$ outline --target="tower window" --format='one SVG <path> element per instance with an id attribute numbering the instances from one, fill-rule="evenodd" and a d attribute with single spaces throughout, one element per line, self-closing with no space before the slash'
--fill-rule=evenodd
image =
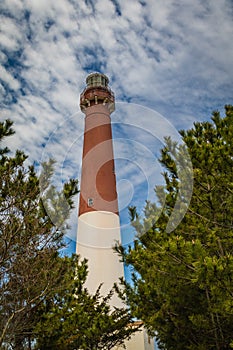
<path id="1" fill-rule="evenodd" d="M 92 198 L 88 198 L 88 199 L 87 203 L 89 207 L 92 207 L 94 203 Z"/>

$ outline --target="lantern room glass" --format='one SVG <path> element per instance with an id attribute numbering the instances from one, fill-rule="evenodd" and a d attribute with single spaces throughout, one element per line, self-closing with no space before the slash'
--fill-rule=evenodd
<path id="1" fill-rule="evenodd" d="M 86 80 L 87 86 L 87 88 L 92 87 L 96 87 L 98 86 L 103 87 L 107 87 L 108 85 L 108 81 L 109 81 L 107 77 L 103 74 L 97 73 L 93 73 L 89 75 Z"/>

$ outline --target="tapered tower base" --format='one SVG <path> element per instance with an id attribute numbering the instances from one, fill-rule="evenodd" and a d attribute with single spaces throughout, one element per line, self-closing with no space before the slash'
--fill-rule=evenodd
<path id="1" fill-rule="evenodd" d="M 119 281 L 119 278 L 124 276 L 123 264 L 119 260 L 118 254 L 114 253 L 113 248 L 116 242 L 121 242 L 119 216 L 114 213 L 106 211 L 91 211 L 83 214 L 79 216 L 78 227 L 78 240 L 76 248 L 77 254 L 88 259 L 88 274 L 86 284 L 90 293 L 94 294 L 101 283 L 102 283 L 101 291 L 101 295 L 107 295 L 113 287 L 114 283 Z M 111 306 L 121 307 L 123 306 L 121 300 L 114 294 L 110 302 Z"/>

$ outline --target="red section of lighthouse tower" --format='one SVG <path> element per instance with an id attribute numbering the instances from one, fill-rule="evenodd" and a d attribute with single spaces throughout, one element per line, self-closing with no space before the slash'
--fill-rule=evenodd
<path id="1" fill-rule="evenodd" d="M 85 114 L 85 127 L 83 153 L 82 170 L 80 198 L 79 215 L 93 211 L 106 211 L 118 214 L 118 209 L 115 174 L 114 169 L 114 161 L 112 139 L 111 122 L 110 115 L 114 110 L 114 95 L 108 86 L 108 78 L 104 75 L 97 73 L 93 73 L 86 78 L 87 86 L 80 96 L 80 105 L 81 109 Z"/>

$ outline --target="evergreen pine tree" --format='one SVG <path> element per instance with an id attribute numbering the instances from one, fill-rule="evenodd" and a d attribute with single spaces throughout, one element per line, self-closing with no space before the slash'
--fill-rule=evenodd
<path id="1" fill-rule="evenodd" d="M 219 112 L 214 112 L 210 122 L 195 123 L 192 129 L 180 132 L 190 155 L 193 168 L 193 195 L 187 211 L 181 223 L 171 231 L 166 228 L 173 213 L 175 204 L 179 195 L 180 181 L 178 174 L 178 168 L 184 154 L 183 147 L 166 138 L 166 146 L 162 151 L 160 160 L 166 171 L 164 172 L 165 186 L 155 188 L 158 200 L 156 204 L 147 202 L 144 213 L 144 219 L 140 219 L 134 207 L 130 209 L 133 224 L 138 234 L 138 239 L 130 249 L 117 248 L 127 265 L 133 265 L 135 272 L 132 277 L 134 285 L 125 284 L 125 290 L 133 315 L 143 320 L 146 326 L 157 338 L 161 349 L 174 350 L 183 349 L 198 350 L 203 349 L 216 350 L 233 348 L 233 296 L 232 292 L 233 272 L 233 160 L 232 152 L 233 127 L 233 106 L 225 106 L 226 116 L 221 118 Z M 162 208 L 159 203 L 163 203 L 163 198 L 167 198 Z M 184 187 L 188 189 L 188 180 Z"/>

